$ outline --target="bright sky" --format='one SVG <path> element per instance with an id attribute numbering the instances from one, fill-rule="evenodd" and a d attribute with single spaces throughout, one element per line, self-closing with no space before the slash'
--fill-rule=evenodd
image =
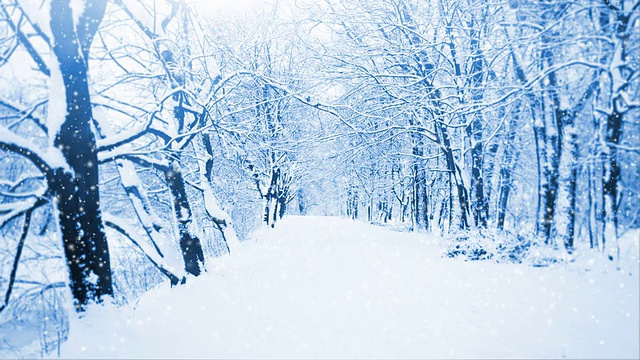
<path id="1" fill-rule="evenodd" d="M 243 11 L 260 10 L 263 6 L 268 5 L 275 2 L 272 0 L 191 0 L 190 3 L 200 6 L 212 11 Z"/>
<path id="2" fill-rule="evenodd" d="M 306 2 L 311 4 L 315 0 L 187 0 L 189 4 L 194 4 L 196 8 L 201 9 L 212 14 L 228 14 L 235 17 L 237 16 L 250 15 L 260 13 L 264 10 L 270 11 L 277 6 L 277 14 L 279 18 L 284 19 L 290 18 L 294 16 L 293 14 L 298 13 L 302 4 Z"/>

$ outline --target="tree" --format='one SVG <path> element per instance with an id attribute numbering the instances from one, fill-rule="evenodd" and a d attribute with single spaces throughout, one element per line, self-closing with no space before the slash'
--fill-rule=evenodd
<path id="1" fill-rule="evenodd" d="M 51 28 L 54 54 L 58 61 L 66 102 L 66 114 L 50 112 L 48 121 L 50 138 L 53 137 L 53 146 L 59 148 L 73 172 L 57 170 L 47 177 L 49 186 L 56 200 L 64 246 L 71 279 L 70 285 L 79 310 L 91 300 L 101 301 L 104 296 L 113 294 L 108 246 L 101 218 L 97 151 L 96 140 L 91 127 L 92 113 L 88 82 L 88 60 L 90 47 L 106 8 L 106 1 L 86 2 L 76 25 L 70 1 L 60 0 L 51 0 Z M 64 120 L 57 118 L 64 115 Z"/>
<path id="2" fill-rule="evenodd" d="M 29 224 L 31 211 L 52 199 L 57 209 L 66 262 L 68 268 L 71 288 L 77 311 L 83 311 L 89 302 L 99 302 L 113 293 L 108 245 L 102 222 L 102 215 L 100 203 L 99 178 L 96 139 L 91 128 L 92 116 L 92 106 L 88 80 L 88 60 L 91 44 L 105 11 L 106 1 L 84 3 L 81 13 L 75 14 L 68 0 L 52 0 L 50 4 L 49 24 L 53 54 L 56 60 L 51 70 L 49 109 L 47 122 L 43 125 L 49 138 L 46 153 L 27 139 L 9 137 L 10 132 L 3 129 L 3 138 L 0 142 L 0 148 L 20 154 L 30 160 L 43 174 L 46 180 L 47 190 L 28 207 L 15 213 L 9 213 L 11 218 L 25 213 L 25 235 Z M 41 60 L 27 43 L 23 42 L 31 56 L 38 64 Z"/>

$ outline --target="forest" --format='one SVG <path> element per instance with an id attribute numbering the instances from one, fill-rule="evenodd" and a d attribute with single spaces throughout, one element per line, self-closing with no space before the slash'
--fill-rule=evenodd
<path id="1" fill-rule="evenodd" d="M 22 339 L 0 343 L 0 356 L 15 357 L 22 345 L 41 355 L 58 351 L 73 329 L 70 318 L 87 316 L 102 304 L 131 305 L 153 289 L 199 286 L 196 280 L 222 261 L 233 262 L 234 253 L 242 254 L 257 230 L 269 235 L 289 218 L 336 217 L 423 237 L 436 237 L 442 259 L 512 264 L 534 269 L 568 265 L 585 256 L 595 257 L 615 271 L 624 271 L 625 260 L 638 264 L 640 211 L 640 0 L 284 0 L 274 1 L 172 0 L 0 0 L 0 335 Z M 627 237 L 636 242 L 628 253 L 620 242 Z"/>

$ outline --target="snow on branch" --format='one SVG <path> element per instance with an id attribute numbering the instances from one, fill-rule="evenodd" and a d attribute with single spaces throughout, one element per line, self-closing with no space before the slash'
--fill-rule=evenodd
<path id="1" fill-rule="evenodd" d="M 43 132 L 47 133 L 47 129 L 45 124 L 38 118 L 33 116 L 33 114 L 37 108 L 42 106 L 46 104 L 49 100 L 44 100 L 39 102 L 34 105 L 28 110 L 22 110 L 4 101 L 0 100 L 0 105 L 16 113 L 21 117 L 17 120 L 12 122 L 7 128 L 11 128 L 16 125 L 20 123 L 26 119 L 32 120 Z"/>
<path id="2" fill-rule="evenodd" d="M 7 10 L 5 6 L 1 7 L 5 15 L 5 21 L 8 25 L 11 30 L 15 33 L 17 38 L 19 42 L 25 49 L 29 55 L 34 61 L 39 69 L 45 76 L 49 77 L 51 73 L 49 68 L 41 56 L 30 41 L 28 36 L 20 29 L 19 24 L 24 22 L 20 19 L 16 25 Z"/>
<path id="3" fill-rule="evenodd" d="M 134 141 L 145 135 L 149 129 L 150 125 L 151 125 L 153 116 L 150 116 L 146 123 L 138 129 L 132 129 L 128 131 L 124 131 L 115 135 L 110 136 L 106 138 L 97 140 L 98 151 L 112 150 L 117 147 Z"/>
<path id="4" fill-rule="evenodd" d="M 18 135 L 11 132 L 3 126 L 0 126 L 0 149 L 6 150 L 13 153 L 21 155 L 28 159 L 41 171 L 46 175 L 50 175 L 54 170 L 59 168 L 71 173 L 72 171 L 58 148 L 51 147 L 44 151 L 30 141 Z"/>
<path id="5" fill-rule="evenodd" d="M 26 200 L 19 202 L 0 204 L 0 228 L 4 227 L 12 220 L 49 202 L 48 200 L 42 197 L 37 198 L 30 198 Z"/>
<path id="6" fill-rule="evenodd" d="M 98 159 L 100 164 L 101 164 L 120 159 L 127 159 L 141 166 L 159 169 L 161 170 L 169 168 L 168 161 L 165 159 L 158 159 L 151 156 L 154 152 L 158 152 L 160 150 L 140 151 L 130 151 L 128 152 L 121 149 L 116 149 L 111 151 L 106 151 L 98 153 Z"/>
<path id="7" fill-rule="evenodd" d="M 105 213 L 103 217 L 105 225 L 112 228 L 132 242 L 142 253 L 161 273 L 169 278 L 172 285 L 176 285 L 181 282 L 184 282 L 184 275 L 180 278 L 175 274 L 180 269 L 177 267 L 175 268 L 164 261 L 147 242 L 136 238 L 137 230 L 128 225 L 128 220 L 118 218 L 118 217 Z"/>

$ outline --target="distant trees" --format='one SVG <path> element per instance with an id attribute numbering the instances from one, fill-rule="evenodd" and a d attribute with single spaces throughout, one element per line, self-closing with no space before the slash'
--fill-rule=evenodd
<path id="1" fill-rule="evenodd" d="M 330 78 L 345 84 L 340 112 L 344 133 L 353 135 L 342 144 L 386 156 L 392 151 L 399 156 L 390 165 L 395 182 L 378 189 L 380 198 L 391 192 L 400 218 L 405 198 L 398 196 L 398 185 L 411 178 L 409 211 L 414 229 L 430 229 L 431 218 L 446 232 L 454 221 L 462 229 L 483 229 L 493 226 L 501 230 L 524 230 L 522 221 L 533 228 L 544 243 L 573 251 L 578 234 L 589 234 L 591 246 L 603 249 L 603 241 L 616 239 L 618 209 L 638 200 L 637 186 L 615 186 L 622 177 L 637 185 L 637 169 L 631 159 L 637 155 L 638 113 L 637 63 L 638 49 L 634 40 L 638 38 L 638 1 L 592 1 L 580 4 L 561 1 L 510 1 L 506 3 L 479 1 L 451 1 L 423 2 L 384 0 L 366 4 L 353 1 L 312 6 L 312 13 L 327 14 L 320 21 L 340 40 L 325 49 L 325 71 Z M 380 157 L 359 157 L 357 168 L 375 167 L 376 171 L 358 174 L 345 190 L 347 214 L 353 217 L 360 206 L 371 207 L 360 194 L 369 192 L 368 184 L 388 178 L 378 165 Z M 526 193 L 533 179 L 538 185 L 533 197 Z M 637 215 L 627 211 L 627 225 L 637 222 Z M 621 175 L 620 156 L 626 159 L 627 175 Z M 538 168 L 522 166 L 523 161 L 536 164 Z M 626 200 L 617 191 L 628 191 Z M 399 166 L 410 159 L 411 167 Z"/>
<path id="2" fill-rule="evenodd" d="M 609 230 L 601 234 L 603 249 L 607 238 L 617 239 L 620 233 L 620 210 L 623 206 L 623 193 L 635 198 L 631 203 L 638 199 L 637 187 L 623 185 L 623 164 L 628 156 L 635 157 L 640 151 L 637 146 L 628 146 L 623 143 L 637 144 L 637 135 L 640 101 L 638 96 L 640 75 L 639 53 L 640 1 L 629 1 L 621 0 L 616 3 L 609 0 L 601 0 L 599 16 L 600 32 L 604 34 L 607 40 L 607 50 L 602 58 L 605 67 L 604 78 L 600 74 L 600 82 L 609 85 L 600 90 L 603 105 L 595 110 L 597 119 L 601 123 L 604 134 L 602 181 L 604 200 L 602 207 L 602 221 Z M 632 182 L 637 185 L 637 174 Z"/>
<path id="3" fill-rule="evenodd" d="M 411 218 L 416 229 L 428 229 L 437 207 L 448 207 L 448 214 L 456 212 L 459 228 L 468 229 L 472 221 L 478 226 L 487 226 L 488 207 L 484 192 L 483 116 L 482 89 L 490 70 L 484 64 L 497 59 L 486 59 L 480 49 L 479 40 L 492 25 L 488 20 L 488 8 L 480 6 L 477 14 L 468 11 L 478 4 L 459 2 L 451 5 L 443 3 L 421 4 L 406 2 L 385 1 L 371 5 L 351 7 L 334 11 L 338 18 L 346 10 L 350 17 L 335 20 L 335 30 L 346 37 L 344 44 L 351 46 L 338 49 L 345 52 L 330 56 L 341 70 L 341 77 L 350 76 L 349 80 L 357 88 L 367 90 L 372 98 L 362 99 L 362 91 L 350 93 L 355 108 L 367 103 L 368 108 L 359 111 L 369 117 L 364 123 L 353 122 L 354 126 L 379 134 L 387 132 L 396 134 L 386 138 L 395 141 L 404 137 L 411 144 L 409 149 L 400 152 L 413 158 L 410 168 L 412 185 Z M 453 207 L 453 202 L 434 194 L 442 182 L 451 184 L 449 191 L 456 201 L 457 212 Z M 459 148 L 466 142 L 472 142 L 470 156 Z M 469 173 L 464 165 L 466 157 L 470 160 L 472 169 Z M 437 18 L 440 24 L 428 23 Z M 470 14 L 469 20 L 462 18 Z"/>
<path id="4" fill-rule="evenodd" d="M 220 98 L 210 98 L 209 110 L 217 116 L 215 128 L 219 136 L 228 141 L 240 169 L 251 181 L 255 197 L 261 201 L 262 210 L 261 220 L 271 228 L 284 216 L 305 180 L 309 178 L 309 166 L 313 166 L 306 156 L 314 146 L 312 130 L 317 128 L 316 110 L 308 97 L 309 93 L 311 71 L 303 67 L 308 61 L 304 54 L 304 44 L 298 39 L 280 40 L 296 32 L 296 24 L 280 24 L 280 29 L 269 18 L 277 15 L 277 7 L 256 15 L 258 22 L 245 20 L 234 23 L 211 23 L 207 24 L 214 40 L 209 44 L 215 50 L 217 65 L 221 75 Z"/>
<path id="5" fill-rule="evenodd" d="M 588 219 L 590 236 L 601 239 L 590 242 L 592 247 L 601 244 L 603 250 L 606 239 L 614 240 L 618 238 L 614 207 L 620 205 L 621 198 L 617 194 L 612 202 L 613 185 L 618 177 L 617 170 L 609 171 L 618 168 L 610 154 L 621 140 L 618 126 L 622 126 L 622 117 L 616 114 L 606 96 L 611 96 L 617 76 L 614 72 L 619 61 L 614 59 L 624 46 L 613 41 L 616 29 L 624 32 L 629 30 L 624 15 L 619 19 L 611 12 L 618 8 L 607 1 L 595 1 L 581 6 L 567 2 L 543 3 L 536 5 L 521 6 L 520 21 L 526 21 L 530 18 L 542 19 L 537 30 L 533 30 L 539 42 L 538 66 L 529 70 L 529 78 L 543 72 L 546 77 L 539 86 L 541 93 L 529 96 L 538 109 L 534 126 L 540 170 L 541 186 L 539 205 L 541 217 L 538 222 L 547 241 L 552 242 L 556 238 L 569 249 L 573 249 L 575 241 L 578 205 L 581 192 L 578 183 L 578 172 L 583 171 L 580 158 L 589 160 L 588 167 L 602 168 L 603 174 L 602 179 L 592 178 L 589 182 L 595 181 L 602 194 L 600 203 L 591 201 L 587 209 L 582 209 Z M 603 231 L 599 234 L 593 235 L 591 215 L 594 211 Z M 627 138 L 632 141 L 637 135 L 638 126 L 629 120 Z M 619 5 L 628 11 L 640 3 L 622 1 Z M 579 136 L 578 129 L 591 129 L 590 138 Z M 585 43 L 599 50 L 595 52 L 584 52 Z M 627 146 L 627 156 L 638 150 Z M 568 40 L 568 32 L 572 32 L 575 40 Z M 609 248 L 615 253 L 617 244 Z M 636 71 L 629 68 L 629 77 Z M 585 184 L 590 195 L 591 185 Z M 581 24 L 571 28 L 569 24 Z M 627 111 L 635 111 L 632 105 Z M 590 151 L 583 148 L 594 146 Z M 610 227 L 607 235 L 603 230 Z"/>

